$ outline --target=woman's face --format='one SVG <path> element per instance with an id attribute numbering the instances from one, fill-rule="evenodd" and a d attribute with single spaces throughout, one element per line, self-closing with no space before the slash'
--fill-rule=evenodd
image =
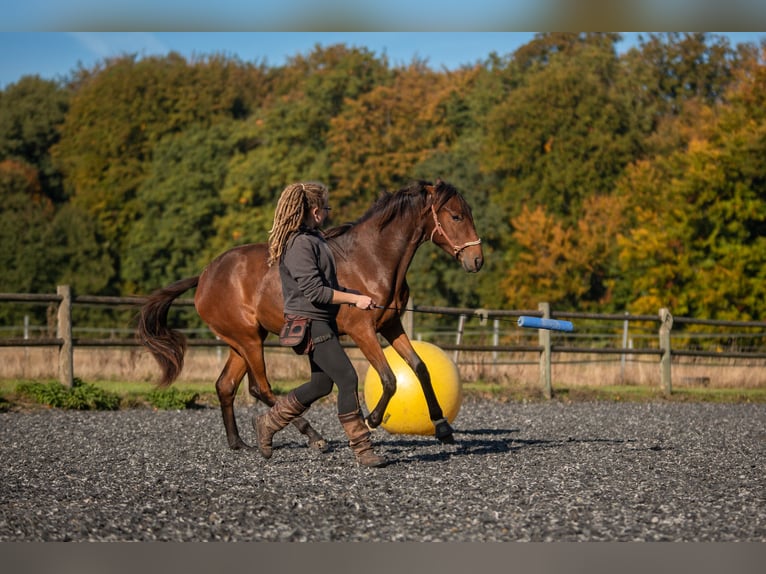
<path id="1" fill-rule="evenodd" d="M 325 221 L 331 209 L 328 204 L 328 198 L 325 196 L 325 200 L 321 206 L 312 208 L 307 216 L 306 225 L 312 229 L 321 227 Z"/>

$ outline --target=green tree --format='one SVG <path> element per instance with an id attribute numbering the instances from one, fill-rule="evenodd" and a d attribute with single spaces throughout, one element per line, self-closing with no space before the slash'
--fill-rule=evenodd
<path id="1" fill-rule="evenodd" d="M 9 292 L 43 292 L 50 287 L 50 271 L 46 263 L 46 230 L 54 215 L 53 203 L 42 193 L 37 171 L 35 167 L 21 161 L 5 160 L 0 163 L 0 200 L 2 207 L 0 214 L 0 245 L 4 246 L 0 252 L 0 291 Z"/>
<path id="2" fill-rule="evenodd" d="M 142 204 L 135 196 L 149 175 L 155 148 L 166 136 L 179 133 L 195 125 L 209 126 L 217 122 L 246 117 L 259 100 L 263 88 L 260 81 L 264 76 L 262 70 L 217 56 L 188 62 L 178 54 L 172 53 L 164 57 L 150 57 L 139 60 L 134 56 L 126 56 L 105 62 L 91 71 L 81 71 L 72 83 L 76 87 L 58 145 L 54 149 L 54 155 L 66 176 L 73 203 L 96 217 L 103 236 L 118 269 L 116 290 L 122 277 L 120 256 L 124 253 L 123 240 L 130 236 L 131 223 L 141 215 Z"/>
<path id="3" fill-rule="evenodd" d="M 614 45 L 619 36 L 607 34 L 560 35 L 541 35 L 531 47 L 517 52 L 507 73 L 522 75 L 519 85 L 488 113 L 484 122 L 486 136 L 482 148 L 482 169 L 498 175 L 504 183 L 498 202 L 506 206 L 511 215 L 517 214 L 523 204 L 532 208 L 543 204 L 548 212 L 576 220 L 585 196 L 609 193 L 622 170 L 634 157 L 638 136 L 633 130 L 621 98 L 615 88 L 620 69 Z"/>
<path id="4" fill-rule="evenodd" d="M 490 68 L 478 66 L 450 74 L 440 100 L 442 132 L 450 135 L 444 144 L 433 150 L 411 170 L 415 178 L 433 181 L 439 177 L 455 185 L 472 207 L 475 227 L 482 241 L 485 264 L 479 274 L 466 274 L 454 260 L 434 246 L 426 244 L 416 253 L 408 278 L 413 297 L 418 305 L 501 308 L 504 302 L 501 294 L 497 287 L 503 267 L 501 248 L 504 229 L 508 224 L 502 210 L 494 203 L 492 190 L 497 189 L 498 183 L 491 174 L 482 173 L 480 166 L 481 117 L 493 103 L 500 88 L 499 76 L 492 66 L 497 60 L 493 58 Z M 454 324 L 454 317 L 425 316 L 417 318 L 420 325 Z"/>
<path id="5" fill-rule="evenodd" d="M 234 246 L 249 243 L 265 242 L 273 222 L 273 214 L 276 203 L 276 196 L 281 190 L 271 189 L 263 185 L 254 169 L 255 165 L 250 153 L 257 144 L 257 128 L 252 121 L 234 123 L 230 137 L 232 147 L 224 178 L 219 191 L 219 210 L 213 220 L 213 233 L 202 252 L 200 263 L 209 261 L 216 256 Z"/>
<path id="6" fill-rule="evenodd" d="M 51 273 L 51 280 L 45 289 L 55 290 L 55 286 L 61 284 L 70 285 L 77 294 L 97 294 L 103 292 L 115 276 L 114 264 L 105 246 L 104 239 L 100 235 L 95 217 L 75 205 L 65 204 L 57 209 L 55 214 L 45 231 L 43 238 L 46 249 L 47 266 Z"/>
<path id="7" fill-rule="evenodd" d="M 350 49 L 338 45 L 323 49 L 318 47 L 307 57 L 295 57 L 281 72 L 292 83 L 285 85 L 286 91 L 268 111 L 262 122 L 265 145 L 256 149 L 253 158 L 267 177 L 258 179 L 268 185 L 273 199 L 287 183 L 300 179 L 317 179 L 332 187 L 334 200 L 339 200 L 343 187 L 335 173 L 330 171 L 329 145 L 331 141 L 328 136 L 333 120 L 352 102 L 357 100 L 386 80 L 388 75 L 387 63 L 379 61 L 366 50 Z"/>
<path id="8" fill-rule="evenodd" d="M 34 76 L 26 76 L 0 92 L 0 161 L 7 159 L 22 161 L 36 168 L 42 192 L 55 202 L 64 201 L 61 176 L 53 164 L 50 154 L 50 149 L 59 139 L 58 130 L 63 123 L 68 109 L 69 92 L 57 83 Z"/>
<path id="9" fill-rule="evenodd" d="M 629 50 L 621 59 L 622 73 L 620 91 L 626 99 L 625 104 L 630 111 L 630 116 L 646 136 L 642 146 L 642 157 L 653 155 L 667 155 L 683 147 L 697 135 L 697 116 L 706 107 L 722 102 L 733 79 L 733 71 L 749 52 L 743 48 L 733 50 L 725 37 L 702 33 L 684 34 L 668 33 L 664 34 L 651 34 L 646 38 L 640 37 L 638 46 Z"/>
<path id="10" fill-rule="evenodd" d="M 57 207 L 41 192 L 36 170 L 31 166 L 9 160 L 0 163 L 0 197 L 4 208 L 0 212 L 0 243 L 3 247 L 0 257 L 0 266 L 3 270 L 0 280 L 0 291 L 26 293 L 54 293 L 58 284 L 69 284 L 78 293 L 97 293 L 103 289 L 115 273 L 111 261 L 102 248 L 101 238 L 97 235 L 95 219 L 73 206 L 67 204 Z"/>
<path id="11" fill-rule="evenodd" d="M 301 180 L 319 180 L 330 187 L 334 204 L 339 202 L 343 193 L 331 168 L 328 149 L 328 134 L 332 121 L 347 105 L 388 77 L 387 63 L 377 59 L 367 50 L 336 45 L 325 48 L 317 46 L 308 56 L 295 56 L 285 66 L 273 69 L 269 75 L 270 93 L 264 105 L 245 121 L 238 124 L 233 135 L 237 151 L 231 159 L 220 197 L 226 211 L 216 220 L 216 237 L 210 242 L 209 257 L 236 244 L 265 241 L 272 223 L 273 211 L 278 196 L 287 184 Z M 344 217 L 351 216 L 344 210 Z"/>
<path id="12" fill-rule="evenodd" d="M 136 202 L 140 207 L 140 217 L 131 225 L 129 235 L 124 242 L 125 248 L 121 255 L 123 281 L 128 292 L 145 293 L 183 277 L 199 273 L 206 262 L 199 259 L 214 232 L 214 219 L 222 214 L 223 206 L 218 196 L 225 179 L 228 161 L 233 151 L 230 141 L 230 125 L 218 124 L 210 128 L 197 126 L 180 133 L 167 136 L 155 148 L 149 175 L 138 189 Z"/>

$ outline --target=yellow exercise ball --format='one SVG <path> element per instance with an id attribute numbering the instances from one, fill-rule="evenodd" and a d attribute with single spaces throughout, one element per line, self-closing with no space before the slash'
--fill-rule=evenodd
<path id="1" fill-rule="evenodd" d="M 419 380 L 413 371 L 390 345 L 383 351 L 396 377 L 396 390 L 384 414 L 381 426 L 391 434 L 404 434 L 434 435 L 434 426 L 429 416 L 427 405 Z M 450 423 L 457 417 L 462 401 L 462 390 L 457 367 L 447 354 L 435 344 L 413 340 L 412 345 L 428 369 L 434 390 L 444 416 Z M 364 382 L 364 396 L 368 411 L 373 409 L 382 395 L 382 386 L 380 378 L 375 368 L 369 367 Z"/>

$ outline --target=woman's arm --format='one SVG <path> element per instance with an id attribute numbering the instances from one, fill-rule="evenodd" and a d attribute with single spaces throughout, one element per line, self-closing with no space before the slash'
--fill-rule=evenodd
<path id="1" fill-rule="evenodd" d="M 349 291 L 333 290 L 332 304 L 347 304 L 355 306 L 360 309 L 370 309 L 376 306 L 374 302 L 369 296 Z"/>

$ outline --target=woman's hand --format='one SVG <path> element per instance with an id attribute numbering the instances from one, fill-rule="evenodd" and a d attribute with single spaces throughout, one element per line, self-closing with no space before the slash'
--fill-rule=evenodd
<path id="1" fill-rule="evenodd" d="M 376 305 L 372 298 L 355 290 L 334 290 L 332 303 L 337 304 L 347 304 L 358 308 L 364 310 L 375 308 Z"/>
<path id="2" fill-rule="evenodd" d="M 365 310 L 371 309 L 375 307 L 374 301 L 369 297 L 364 295 L 359 294 L 354 304 L 357 308 Z"/>

